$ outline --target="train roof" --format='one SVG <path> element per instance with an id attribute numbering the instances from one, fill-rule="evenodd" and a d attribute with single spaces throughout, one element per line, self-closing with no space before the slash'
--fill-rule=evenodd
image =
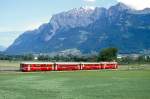
<path id="1" fill-rule="evenodd" d="M 53 64 L 55 62 L 21 62 L 21 64 Z"/>
<path id="2" fill-rule="evenodd" d="M 117 64 L 117 62 L 80 62 L 83 64 Z"/>
<path id="3" fill-rule="evenodd" d="M 117 62 L 21 62 L 21 64 L 55 64 L 53 63 L 58 64 L 117 64 Z"/>
<path id="4" fill-rule="evenodd" d="M 106 64 L 117 64 L 117 62 L 101 62 L 99 63 Z"/>
<path id="5" fill-rule="evenodd" d="M 55 64 L 80 64 L 80 62 L 55 62 Z"/>

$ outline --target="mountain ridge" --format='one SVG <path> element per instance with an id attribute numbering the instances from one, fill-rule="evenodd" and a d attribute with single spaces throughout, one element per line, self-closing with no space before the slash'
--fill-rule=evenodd
<path id="1" fill-rule="evenodd" d="M 27 31 L 25 32 L 20 36 L 15 41 L 5 52 L 11 54 L 35 53 L 46 53 L 57 52 L 70 49 L 75 49 L 79 50 L 83 53 L 87 53 L 96 52 L 105 47 L 109 47 L 113 46 L 119 48 L 121 52 L 133 52 L 133 51 L 137 52 L 146 49 L 150 49 L 148 38 L 150 34 L 148 34 L 150 31 L 150 11 L 148 8 L 143 10 L 139 10 L 132 9 L 125 5 L 121 3 L 118 3 L 118 4 L 111 7 L 107 9 L 105 8 L 101 8 L 97 7 L 94 9 L 83 9 L 85 8 L 74 9 L 54 15 L 51 19 L 49 23 L 44 24 L 37 29 L 36 29 L 32 31 Z M 134 42 L 138 37 L 138 40 L 141 35 L 141 41 L 137 40 L 138 42 Z M 137 48 L 139 43 L 141 43 L 141 48 Z"/>

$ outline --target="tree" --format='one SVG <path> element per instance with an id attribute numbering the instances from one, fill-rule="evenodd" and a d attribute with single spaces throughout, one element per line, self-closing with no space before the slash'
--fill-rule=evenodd
<path id="1" fill-rule="evenodd" d="M 25 54 L 27 55 L 23 55 L 23 60 L 28 61 L 35 59 L 33 58 L 35 57 L 31 54 Z"/>
<path id="2" fill-rule="evenodd" d="M 50 59 L 51 58 L 47 55 L 40 55 L 39 57 L 38 55 L 38 60 L 41 61 L 49 61 Z"/>
<path id="3" fill-rule="evenodd" d="M 97 60 L 100 61 L 113 61 L 117 59 L 117 57 L 118 49 L 116 48 L 104 48 L 106 49 L 102 49 L 99 54 Z"/>

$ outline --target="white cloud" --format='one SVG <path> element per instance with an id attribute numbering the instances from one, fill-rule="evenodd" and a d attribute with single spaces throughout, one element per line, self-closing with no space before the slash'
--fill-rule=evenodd
<path id="1" fill-rule="evenodd" d="M 118 0 L 116 1 L 121 2 L 129 6 L 138 10 L 141 10 L 145 8 L 150 8 L 150 0 Z"/>
<path id="2" fill-rule="evenodd" d="M 97 0 L 83 0 L 86 2 L 95 2 Z"/>

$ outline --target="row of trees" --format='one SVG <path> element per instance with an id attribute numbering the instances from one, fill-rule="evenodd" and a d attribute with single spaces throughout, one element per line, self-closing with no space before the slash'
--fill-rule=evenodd
<path id="1" fill-rule="evenodd" d="M 34 56 L 32 54 L 22 55 L 6 55 L 0 54 L 0 60 L 7 60 L 12 61 L 25 60 L 25 61 L 28 60 L 34 60 Z"/>
<path id="2" fill-rule="evenodd" d="M 37 60 L 40 61 L 73 61 L 77 62 L 82 61 L 94 61 L 92 62 L 99 61 L 113 61 L 117 59 L 117 54 L 118 50 L 115 48 L 105 48 L 107 49 L 103 49 L 98 55 L 74 55 L 69 54 L 71 55 L 62 56 L 64 55 L 57 55 L 52 57 L 47 55 L 41 55 L 37 56 Z M 31 61 L 35 60 L 35 56 L 31 54 L 26 54 L 28 55 L 14 55 L 16 56 L 12 55 L 14 56 L 10 55 L 0 55 L 0 60 L 11 60 L 9 61 L 16 60 L 20 60 Z"/>
<path id="3" fill-rule="evenodd" d="M 47 55 L 38 55 L 35 59 L 35 56 L 31 54 L 23 55 L 14 55 L 16 56 L 9 55 L 5 55 L 1 54 L 0 56 L 0 60 L 19 61 L 17 60 L 22 61 L 65 61 L 72 62 L 70 61 L 79 62 L 91 62 L 108 61 L 117 61 L 122 64 L 139 63 L 150 63 L 150 57 L 141 56 L 136 59 L 134 59 L 130 57 L 126 57 L 119 59 L 117 59 L 117 57 L 118 49 L 116 48 L 104 48 L 106 49 L 102 49 L 98 54 L 94 55 L 67 55 L 66 56 L 60 55 L 52 56 L 54 57 Z"/>
<path id="4" fill-rule="evenodd" d="M 150 56 L 141 55 L 140 57 L 139 55 L 139 57 L 135 59 L 131 57 L 126 57 L 119 59 L 117 59 L 118 62 L 122 64 L 137 64 L 150 63 Z"/>

